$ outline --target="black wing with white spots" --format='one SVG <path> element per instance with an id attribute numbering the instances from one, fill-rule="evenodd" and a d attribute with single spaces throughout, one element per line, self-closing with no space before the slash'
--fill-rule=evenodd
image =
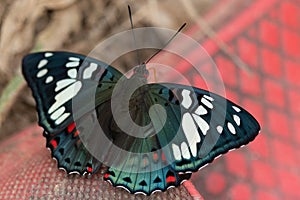
<path id="1" fill-rule="evenodd" d="M 70 173 L 78 173 L 82 174 L 89 173 L 95 173 L 102 164 L 90 154 L 86 149 L 79 138 L 80 128 L 75 123 L 73 118 L 72 103 L 75 97 L 79 96 L 79 107 L 86 111 L 95 106 L 106 105 L 110 100 L 113 87 L 117 81 L 122 75 L 119 71 L 104 63 L 95 59 L 74 53 L 64 52 L 41 52 L 27 55 L 23 60 L 22 67 L 23 74 L 31 89 L 37 104 L 37 109 L 39 117 L 39 125 L 44 128 L 44 135 L 47 141 L 46 145 L 51 151 L 52 155 L 57 161 L 58 167 L 63 169 Z M 95 98 L 95 104 L 89 105 L 92 100 L 85 97 L 91 82 L 97 86 L 93 98 Z M 90 115 L 88 111 L 81 114 L 84 115 Z"/>
<path id="2" fill-rule="evenodd" d="M 48 133 L 52 133 L 61 131 L 72 123 L 72 100 L 75 96 L 80 94 L 84 97 L 84 93 L 87 89 L 86 83 L 93 80 L 101 82 L 102 86 L 97 88 L 97 93 L 103 98 L 98 98 L 98 105 L 110 99 L 113 86 L 122 75 L 119 71 L 104 63 L 98 60 L 78 54 L 65 52 L 41 52 L 27 55 L 23 60 L 22 65 L 22 71 L 33 93 L 33 95 L 37 103 L 37 108 L 39 116 L 39 123 Z M 89 106 L 84 104 L 91 101 L 85 100 L 82 106 Z"/>
<path id="3" fill-rule="evenodd" d="M 134 138 L 120 131 L 114 141 L 119 147 L 131 152 L 139 153 L 139 155 L 128 155 L 120 165 L 118 169 L 110 167 L 104 176 L 105 180 L 110 181 L 113 185 L 122 187 L 133 193 L 143 193 L 149 195 L 157 190 L 165 190 L 170 187 L 179 185 L 182 181 L 190 178 L 190 173 L 198 170 L 214 160 L 218 156 L 232 149 L 237 148 L 250 142 L 256 137 L 260 129 L 259 125 L 252 115 L 242 108 L 230 101 L 218 95 L 197 88 L 181 85 L 165 83 L 161 84 L 148 84 L 141 87 L 139 91 L 149 91 L 144 94 L 133 94 L 134 98 L 130 105 L 134 112 L 132 118 L 141 124 L 145 125 L 150 123 L 149 117 L 146 117 L 148 111 L 153 105 L 158 104 L 165 109 L 166 116 L 166 120 L 161 130 L 156 133 L 155 123 L 161 123 L 163 115 L 156 113 L 156 117 L 152 127 L 148 130 L 145 138 Z M 134 100 L 142 98 L 145 103 L 139 104 Z"/>
<path id="4" fill-rule="evenodd" d="M 247 111 L 234 103 L 216 94 L 197 88 L 181 85 L 164 83 L 162 84 L 150 84 L 153 99 L 172 112 L 169 116 L 173 117 L 172 121 L 175 127 L 179 127 L 176 135 L 173 140 L 169 142 L 168 146 L 170 147 L 168 153 L 172 154 L 172 160 L 174 160 L 173 169 L 177 172 L 185 172 L 196 171 L 213 161 L 217 157 L 231 150 L 247 144 L 257 136 L 260 130 L 260 126 L 256 119 Z M 170 127 L 166 126 L 166 129 L 162 129 L 163 133 L 159 134 L 158 142 L 165 143 L 165 139 L 161 136 L 167 134 Z M 154 91 L 159 91 L 155 95 Z"/>

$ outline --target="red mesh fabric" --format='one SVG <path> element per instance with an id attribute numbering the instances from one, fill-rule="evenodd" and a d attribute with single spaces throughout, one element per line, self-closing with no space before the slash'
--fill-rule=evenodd
<path id="1" fill-rule="evenodd" d="M 252 69 L 250 74 L 235 64 L 211 41 L 205 41 L 204 46 L 217 64 L 224 80 L 227 97 L 250 111 L 260 123 L 262 128 L 261 134 L 251 143 L 244 148 L 231 152 L 217 160 L 207 167 L 192 176 L 192 181 L 201 194 L 207 199 L 300 199 L 300 153 L 299 149 L 300 139 L 300 86 L 300 2 L 295 0 L 270 0 L 262 1 L 256 0 L 246 9 L 242 10 L 227 24 L 218 32 L 218 37 L 224 41 L 230 46 L 230 50 L 240 57 Z"/>
<path id="2" fill-rule="evenodd" d="M 174 66 L 177 71 L 184 75 L 191 84 L 206 89 L 208 84 L 212 86 L 210 90 L 218 93 L 218 85 L 215 79 L 217 72 L 221 74 L 225 87 L 226 97 L 247 109 L 259 122 L 262 128 L 260 135 L 252 142 L 244 148 L 228 153 L 198 172 L 193 174 L 192 179 L 193 183 L 205 199 L 295 199 L 300 199 L 300 153 L 299 149 L 300 135 L 300 86 L 300 2 L 296 0 L 269 0 L 261 1 L 257 0 L 251 2 L 247 8 L 234 10 L 231 20 L 225 24 L 217 33 L 217 37 L 226 43 L 229 47 L 229 52 L 238 56 L 249 66 L 250 72 L 238 65 L 212 40 L 207 40 L 201 43 L 217 65 L 218 71 L 213 68 L 208 58 L 200 57 L 198 51 L 194 49 L 186 56 L 196 59 L 200 64 L 201 77 L 195 71 L 187 61 L 171 55 L 160 57 L 166 65 Z M 196 26 L 189 31 L 190 35 L 197 34 L 200 28 Z M 204 81 L 202 77 L 206 77 L 209 81 Z M 175 81 L 183 81 L 183 79 L 175 79 Z M 174 80 L 174 76 L 169 79 Z"/>

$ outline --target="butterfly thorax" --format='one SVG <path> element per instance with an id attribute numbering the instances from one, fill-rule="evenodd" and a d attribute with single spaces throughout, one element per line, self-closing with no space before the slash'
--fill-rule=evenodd
<path id="1" fill-rule="evenodd" d="M 120 121 L 120 123 L 124 123 L 126 126 L 132 123 L 134 123 L 140 126 L 144 126 L 150 124 L 150 118 L 148 114 L 148 111 L 151 106 L 151 101 L 149 101 L 150 97 L 149 90 L 147 83 L 147 78 L 149 73 L 147 69 L 145 63 L 135 68 L 132 76 L 128 80 L 125 76 L 119 79 L 118 83 L 115 87 L 111 100 L 111 106 L 112 110 L 107 110 L 107 115 L 112 117 L 111 123 L 103 123 L 103 125 L 110 124 L 107 128 L 107 132 L 113 140 L 117 140 L 122 142 L 124 141 L 117 139 L 124 135 L 123 131 L 115 121 Z M 132 133 L 132 136 L 143 137 L 142 133 L 136 132 L 138 133 Z M 126 149 L 130 147 L 130 144 L 129 147 L 122 147 Z M 122 146 L 122 144 L 117 144 L 118 146 Z M 103 121 L 103 119 L 101 118 L 98 120 Z"/>

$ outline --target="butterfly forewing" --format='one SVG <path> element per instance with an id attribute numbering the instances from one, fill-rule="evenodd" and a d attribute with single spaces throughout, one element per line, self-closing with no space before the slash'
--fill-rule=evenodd
<path id="1" fill-rule="evenodd" d="M 82 107 L 86 107 L 87 108 L 82 110 L 88 110 L 88 107 L 94 107 L 95 105 L 89 106 L 85 104 L 91 102 L 84 98 L 85 94 L 89 89 L 88 85 L 89 81 L 97 81 L 96 84 L 100 83 L 95 92 L 100 95 L 96 95 L 96 106 L 109 99 L 114 85 L 122 75 L 119 71 L 102 62 L 95 59 L 83 56 L 78 54 L 65 52 L 42 52 L 27 55 L 23 60 L 22 67 L 23 73 L 28 83 L 32 90 L 35 99 L 37 103 L 37 107 L 39 116 L 39 124 L 49 133 L 62 131 L 68 125 L 72 122 L 72 99 L 77 95 L 81 94 L 82 98 L 79 97 L 78 100 Z"/>
<path id="2" fill-rule="evenodd" d="M 177 134 L 172 141 L 169 141 L 170 152 L 164 152 L 167 154 L 171 154 L 174 161 L 174 169 L 178 172 L 196 171 L 219 156 L 232 149 L 237 148 L 248 143 L 253 140 L 259 132 L 260 128 L 259 124 L 253 116 L 245 110 L 232 102 L 220 96 L 210 92 L 197 88 L 181 85 L 164 83 L 162 84 L 150 84 L 149 86 L 153 100 L 160 94 L 159 103 L 162 105 L 173 108 L 167 111 L 173 113 L 173 118 L 172 122 L 175 127 L 180 123 L 180 126 Z M 157 135 L 158 139 L 160 143 L 165 143 L 165 134 L 173 134 L 173 130 L 167 124 Z"/>

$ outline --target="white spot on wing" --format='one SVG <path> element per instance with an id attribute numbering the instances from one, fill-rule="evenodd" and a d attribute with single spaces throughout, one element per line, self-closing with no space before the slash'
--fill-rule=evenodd
<path id="1" fill-rule="evenodd" d="M 178 146 L 179 145 L 173 144 L 172 143 L 172 147 L 174 158 L 177 160 L 181 160 L 181 155 L 180 150 Z"/>
<path id="2" fill-rule="evenodd" d="M 235 106 L 232 106 L 232 107 L 236 112 L 240 112 L 241 110 L 241 109 Z"/>
<path id="3" fill-rule="evenodd" d="M 217 128 L 216 128 L 219 134 L 220 132 L 220 135 L 223 131 L 223 127 L 221 126 L 217 126 Z"/>
<path id="4" fill-rule="evenodd" d="M 229 130 L 232 134 L 236 134 L 236 131 L 233 125 L 229 122 L 228 121 L 227 126 Z"/>
<path id="5" fill-rule="evenodd" d="M 90 66 L 85 69 L 83 73 L 83 79 L 87 79 L 91 78 L 92 74 L 97 68 L 98 65 L 95 63 L 91 63 Z"/>
<path id="6" fill-rule="evenodd" d="M 67 68 L 71 67 L 75 67 L 79 66 L 80 63 L 78 62 L 68 62 L 66 65 L 66 67 L 69 67 Z"/>
<path id="7" fill-rule="evenodd" d="M 79 58 L 73 57 L 69 57 L 69 59 L 70 61 L 74 61 L 79 62 L 81 60 Z"/>
<path id="8" fill-rule="evenodd" d="M 39 69 L 45 66 L 46 64 L 47 66 L 48 60 L 44 59 L 42 59 L 39 63 L 37 67 Z"/>
<path id="9" fill-rule="evenodd" d="M 82 84 L 80 81 L 76 81 L 76 82 L 65 89 L 59 93 L 55 96 L 55 100 L 56 100 L 54 104 L 49 108 L 48 113 L 51 114 L 53 112 L 65 103 L 71 99 L 78 93 L 81 88 Z"/>
<path id="10" fill-rule="evenodd" d="M 209 108 L 212 109 L 213 108 L 213 104 L 205 98 L 201 98 L 201 102 Z"/>
<path id="11" fill-rule="evenodd" d="M 55 92 L 56 92 L 69 85 L 72 83 L 73 83 L 77 80 L 71 79 L 65 79 L 58 81 L 56 84 Z"/>
<path id="12" fill-rule="evenodd" d="M 201 139 L 197 130 L 197 128 L 194 122 L 190 113 L 185 113 L 182 118 L 182 125 L 183 131 L 185 135 L 191 150 L 192 155 L 195 157 L 196 157 L 197 153 L 197 142 L 200 142 L 201 140 Z"/>
<path id="13" fill-rule="evenodd" d="M 233 115 L 233 118 L 237 125 L 240 126 L 240 117 L 236 115 Z"/>
<path id="14" fill-rule="evenodd" d="M 61 107 L 52 114 L 51 114 L 50 118 L 53 120 L 55 120 L 63 114 L 65 110 L 65 109 L 64 105 L 63 107 Z"/>
<path id="15" fill-rule="evenodd" d="M 63 115 L 58 118 L 55 122 L 56 125 L 58 125 L 62 123 L 66 118 L 70 116 L 70 113 L 64 113 Z"/>
<path id="16" fill-rule="evenodd" d="M 209 130 L 209 124 L 202 118 L 197 115 L 193 114 L 193 117 L 199 127 L 204 135 L 206 135 L 208 130 Z"/>
<path id="17" fill-rule="evenodd" d="M 73 69 L 68 70 L 68 72 L 67 72 L 69 77 L 75 79 L 77 76 L 77 70 L 73 68 Z"/>
<path id="18" fill-rule="evenodd" d="M 47 84 L 52 82 L 53 80 L 53 76 L 48 76 L 45 82 Z"/>
<path id="19" fill-rule="evenodd" d="M 37 74 L 37 78 L 40 78 L 46 75 L 48 71 L 47 69 L 44 69 L 40 70 Z"/>
<path id="20" fill-rule="evenodd" d="M 183 100 L 181 104 L 187 109 L 191 106 L 192 102 L 192 100 L 190 96 L 190 92 L 189 90 L 185 90 L 185 88 L 182 92 L 182 94 Z"/>
<path id="21" fill-rule="evenodd" d="M 202 96 L 211 101 L 213 101 L 215 100 L 211 97 L 207 95 L 204 95 Z"/>
<path id="22" fill-rule="evenodd" d="M 181 151 L 183 158 L 188 159 L 190 159 L 190 153 L 187 145 L 186 142 L 182 142 L 181 145 Z"/>
<path id="23" fill-rule="evenodd" d="M 49 52 L 48 52 L 44 54 L 45 57 L 49 57 L 53 56 L 53 53 Z"/>
<path id="24" fill-rule="evenodd" d="M 201 105 L 195 110 L 195 114 L 200 115 L 204 115 L 208 113 L 206 109 Z"/>

